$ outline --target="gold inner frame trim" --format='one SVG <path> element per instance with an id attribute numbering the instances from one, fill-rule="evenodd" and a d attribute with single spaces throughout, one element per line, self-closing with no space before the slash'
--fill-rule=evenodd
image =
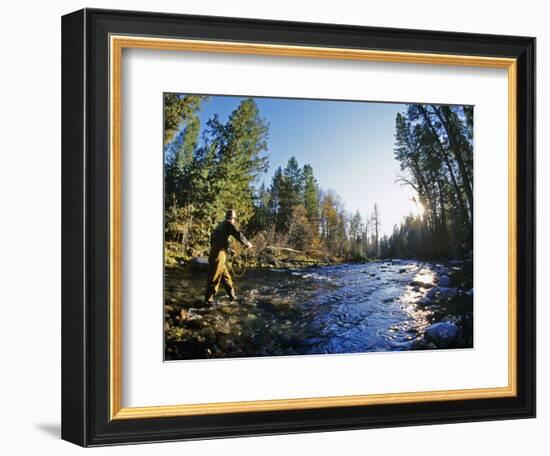
<path id="1" fill-rule="evenodd" d="M 339 48 L 263 44 L 240 42 L 194 40 L 110 35 L 110 56 L 110 247 L 110 419 L 129 419 L 186 416 L 230 413 L 304 409 L 455 400 L 513 397 L 517 394 L 517 214 L 517 59 L 461 55 L 396 52 Z M 502 387 L 431 391 L 284 399 L 161 406 L 135 407 L 122 407 L 122 257 L 121 253 L 122 229 L 122 146 L 121 142 L 122 108 L 122 51 L 126 48 L 151 49 L 157 50 L 260 55 L 308 58 L 464 66 L 508 69 L 508 75 L 508 279 L 508 386 Z"/>

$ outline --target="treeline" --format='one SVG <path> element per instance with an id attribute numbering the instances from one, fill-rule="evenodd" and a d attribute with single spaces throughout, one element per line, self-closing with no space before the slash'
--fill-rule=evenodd
<path id="1" fill-rule="evenodd" d="M 422 217 L 407 216 L 399 227 L 395 227 L 390 237 L 382 239 L 381 252 L 382 256 L 408 258 L 412 257 L 427 258 L 461 257 L 471 254 L 473 247 L 473 106 L 450 106 L 427 104 L 408 104 L 407 112 L 396 115 L 396 143 L 394 153 L 405 174 L 399 178 L 401 182 L 412 187 L 418 195 L 418 201 L 424 209 Z"/>
<path id="2" fill-rule="evenodd" d="M 325 256 L 346 260 L 380 256 L 380 213 L 375 204 L 372 216 L 363 218 L 359 212 L 349 214 L 337 192 L 321 190 L 310 164 L 299 165 L 295 157 L 290 158 L 286 166 L 276 169 L 269 185 L 258 185 L 259 176 L 268 171 L 268 158 L 263 154 L 267 149 L 269 129 L 267 121 L 261 117 L 254 99 L 243 100 L 224 123 L 215 115 L 208 120 L 201 133 L 199 113 L 207 97 L 166 94 L 164 102 L 165 126 L 165 234 L 168 261 L 175 255 L 192 256 L 206 253 L 210 230 L 223 216 L 226 209 L 232 207 L 237 211 L 239 224 L 253 240 L 256 245 L 273 245 L 307 251 Z"/>
<path id="3" fill-rule="evenodd" d="M 306 164 L 301 167 L 295 157 L 291 157 L 285 167 L 278 167 L 275 171 L 269 187 L 262 184 L 255 196 L 255 213 L 248 225 L 248 231 L 255 235 L 261 236 L 270 243 L 287 246 L 303 251 L 320 253 L 343 260 L 358 260 L 379 255 L 379 242 L 380 214 L 376 204 L 372 216 L 363 218 L 359 212 L 351 214 L 346 211 L 345 206 L 338 194 L 331 190 L 325 191 L 320 188 L 311 165 Z"/>
<path id="4" fill-rule="evenodd" d="M 273 245 L 291 248 L 341 260 L 350 261 L 382 257 L 443 257 L 466 254 L 472 247 L 472 136 L 473 114 L 472 109 L 426 105 L 410 105 L 406 113 L 398 114 L 396 121 L 396 141 L 395 156 L 404 172 L 399 181 L 413 187 L 418 195 L 418 201 L 425 209 L 423 215 L 406 217 L 390 236 L 382 236 L 380 229 L 381 216 L 379 207 L 375 204 L 370 214 L 350 213 L 336 192 L 321 188 L 309 163 L 301 165 L 293 156 L 284 167 L 278 167 L 268 183 L 259 177 L 268 171 L 269 163 L 265 153 L 268 149 L 269 123 L 261 116 L 255 101 L 251 98 L 243 100 L 223 123 L 216 114 L 202 127 L 198 116 L 207 97 L 165 94 L 164 104 L 165 134 L 165 241 L 167 262 L 176 256 L 188 257 L 203 254 L 207 251 L 210 231 L 230 207 L 237 211 L 239 224 L 257 246 Z"/>

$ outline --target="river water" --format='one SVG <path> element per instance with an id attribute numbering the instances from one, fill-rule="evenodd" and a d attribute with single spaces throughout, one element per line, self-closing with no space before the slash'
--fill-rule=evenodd
<path id="1" fill-rule="evenodd" d="M 472 307 L 471 299 L 445 303 L 445 308 L 425 299 L 430 286 L 410 285 L 414 281 L 429 284 L 436 284 L 439 276 L 453 273 L 452 268 L 439 264 L 410 260 L 346 264 L 295 270 L 283 269 L 259 269 L 247 271 L 245 277 L 234 280 L 240 301 L 233 303 L 226 298 L 223 290 L 219 291 L 216 304 L 209 307 L 202 306 L 205 275 L 179 270 L 168 270 L 166 276 L 167 332 L 167 359 L 181 359 L 215 357 L 266 356 L 302 354 L 355 353 L 363 352 L 409 350 L 422 336 L 425 328 L 435 321 L 444 317 L 448 320 L 466 314 L 471 315 Z"/>

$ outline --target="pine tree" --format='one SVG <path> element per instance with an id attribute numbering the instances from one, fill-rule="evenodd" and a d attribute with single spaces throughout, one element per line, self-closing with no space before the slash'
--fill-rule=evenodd
<path id="1" fill-rule="evenodd" d="M 295 208 L 301 203 L 301 199 L 303 184 L 303 175 L 301 170 L 295 157 L 291 157 L 283 171 L 283 181 L 279 211 L 279 215 L 282 229 L 288 231 Z"/>
<path id="2" fill-rule="evenodd" d="M 165 146 L 174 140 L 174 138 L 185 122 L 199 111 L 203 103 L 209 97 L 190 95 L 185 95 L 170 93 L 164 93 L 164 144 Z"/>
<path id="3" fill-rule="evenodd" d="M 271 201 L 270 194 L 263 182 L 254 197 L 254 214 L 247 227 L 249 232 L 254 234 L 268 231 L 273 221 L 273 219 L 270 205 Z"/>
<path id="4" fill-rule="evenodd" d="M 269 191 L 270 199 L 269 203 L 272 220 L 274 221 L 276 230 L 279 232 L 285 231 L 286 223 L 284 216 L 281 212 L 281 203 L 283 196 L 284 178 L 282 168 L 278 167 L 275 171 Z"/>
<path id="5" fill-rule="evenodd" d="M 306 210 L 309 222 L 318 230 L 319 218 L 319 190 L 318 185 L 313 173 L 313 169 L 310 164 L 305 164 L 302 171 L 304 184 L 303 195 L 303 204 Z"/>
<path id="6" fill-rule="evenodd" d="M 212 189 L 212 206 L 211 217 L 214 221 L 222 217 L 227 208 L 231 207 L 236 210 L 241 223 L 245 223 L 253 216 L 253 184 L 261 173 L 266 171 L 268 167 L 268 159 L 260 153 L 267 151 L 268 125 L 264 118 L 260 117 L 258 107 L 252 98 L 242 101 L 229 117 L 227 123 L 222 124 L 216 116 L 208 121 L 207 128 L 208 145 L 212 148 L 214 155 L 214 166 L 209 178 Z"/>
<path id="7" fill-rule="evenodd" d="M 351 256 L 355 259 L 359 259 L 364 256 L 363 243 L 363 234 L 364 230 L 363 225 L 363 220 L 358 209 L 350 219 L 349 226 L 349 232 L 350 250 Z"/>

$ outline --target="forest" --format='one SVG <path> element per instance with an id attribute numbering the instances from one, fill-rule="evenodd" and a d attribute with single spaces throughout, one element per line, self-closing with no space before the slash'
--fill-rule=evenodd
<path id="1" fill-rule="evenodd" d="M 308 255 L 320 255 L 332 262 L 355 262 L 381 258 L 449 259 L 471 256 L 473 245 L 473 107 L 426 104 L 410 104 L 395 118 L 395 145 L 392 153 L 400 165 L 401 173 L 396 178 L 396 185 L 410 186 L 415 192 L 415 202 L 421 210 L 404 218 L 389 235 L 380 233 L 380 224 L 384 209 L 375 203 L 370 213 L 350 211 L 337 193 L 323 188 L 323 183 L 317 181 L 314 168 L 292 156 L 285 166 L 276 168 L 269 183 L 261 177 L 269 172 L 269 125 L 252 97 L 241 101 L 224 123 L 216 114 L 201 126 L 199 113 L 209 97 L 168 93 L 164 97 L 165 238 L 165 257 L 167 265 L 185 262 L 194 257 L 207 254 L 210 230 L 222 219 L 227 208 L 234 208 L 238 215 L 238 224 L 258 250 L 270 246 L 294 249 Z M 369 145 L 365 143 L 365 154 L 369 153 Z M 361 185 L 368 191 L 368 182 Z"/>

